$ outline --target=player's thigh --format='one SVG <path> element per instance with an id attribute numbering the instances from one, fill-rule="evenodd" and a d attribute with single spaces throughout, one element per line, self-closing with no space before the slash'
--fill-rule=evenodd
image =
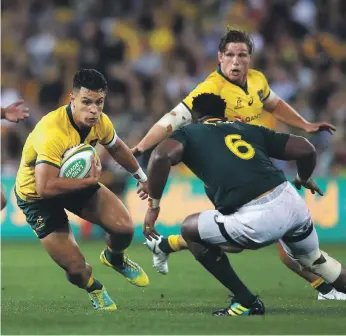
<path id="1" fill-rule="evenodd" d="M 91 222 L 99 225 L 107 232 L 111 234 L 116 233 L 120 233 L 133 234 L 134 230 L 134 226 L 129 213 L 125 206 L 117 196 L 106 187 L 102 186 L 97 191 L 86 203 L 79 213 L 81 217 Z"/>
<path id="2" fill-rule="evenodd" d="M 313 225 L 311 220 L 309 220 L 305 223 L 304 223 L 295 231 L 290 232 L 289 234 L 283 237 L 280 241 L 281 244 L 286 253 L 291 256 L 298 256 L 305 255 L 309 254 L 314 251 L 319 250 L 319 241 L 317 233 L 315 228 Z"/>
<path id="3" fill-rule="evenodd" d="M 271 244 L 279 240 L 289 232 L 293 231 L 295 232 L 302 223 L 310 218 L 308 211 L 304 202 L 290 184 L 286 182 L 275 188 L 272 192 L 261 198 L 252 201 L 246 204 L 233 214 L 229 216 L 225 216 L 225 226 L 229 235 L 242 246 L 248 249 L 257 249 Z"/>
<path id="4" fill-rule="evenodd" d="M 208 210 L 200 213 L 198 220 L 198 230 L 200 238 L 205 242 L 210 244 L 222 246 L 220 247 L 227 252 L 241 252 L 243 248 L 228 232 L 229 230 L 226 229 L 226 226 L 232 225 L 231 224 L 229 219 L 227 224 L 225 221 L 226 216 L 221 215 L 217 210 Z"/>
<path id="5" fill-rule="evenodd" d="M 56 231 L 69 231 L 69 225 L 68 218 L 63 206 L 55 199 L 40 200 L 33 202 L 26 202 L 22 200 L 17 196 L 17 203 L 19 207 L 23 212 L 26 217 L 26 220 L 38 238 L 41 239 Z"/>
<path id="6" fill-rule="evenodd" d="M 40 240 L 42 245 L 54 261 L 61 267 L 66 271 L 70 273 L 77 273 L 81 272 L 85 269 L 86 265 L 85 259 L 70 229 L 63 230 L 57 231 L 51 233 L 45 237 Z"/>
<path id="7" fill-rule="evenodd" d="M 181 231 L 182 237 L 186 240 L 194 242 L 199 242 L 201 239 L 198 230 L 198 220 L 200 213 L 194 213 L 196 214 L 189 215 L 183 222 L 181 227 Z"/>

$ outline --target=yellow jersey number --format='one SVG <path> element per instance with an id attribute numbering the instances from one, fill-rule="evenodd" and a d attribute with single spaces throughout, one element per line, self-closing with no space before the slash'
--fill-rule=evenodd
<path id="1" fill-rule="evenodd" d="M 241 139 L 241 135 L 235 134 L 230 134 L 225 137 L 225 143 L 229 150 L 234 154 L 241 159 L 245 160 L 249 160 L 253 158 L 255 154 L 255 150 L 252 146 L 252 145 Z M 242 152 L 238 149 L 241 147 L 245 147 L 246 151 Z"/>

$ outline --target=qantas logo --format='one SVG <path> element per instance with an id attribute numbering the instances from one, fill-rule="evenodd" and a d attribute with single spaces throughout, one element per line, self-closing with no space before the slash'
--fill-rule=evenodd
<path id="1" fill-rule="evenodd" d="M 251 116 L 244 118 L 239 116 L 235 116 L 234 119 L 235 120 L 240 121 L 246 123 L 256 120 L 258 120 L 260 117 L 261 113 L 259 113 L 259 114 Z"/>

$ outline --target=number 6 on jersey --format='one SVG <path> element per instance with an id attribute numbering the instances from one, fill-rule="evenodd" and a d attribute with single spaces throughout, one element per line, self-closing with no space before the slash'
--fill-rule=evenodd
<path id="1" fill-rule="evenodd" d="M 255 154 L 255 150 L 252 145 L 243 140 L 241 140 L 241 135 L 237 134 L 230 134 L 225 137 L 225 143 L 231 152 L 241 159 L 245 160 L 249 160 L 253 158 Z M 238 149 L 241 147 L 245 147 L 247 151 L 243 152 L 242 152 Z"/>

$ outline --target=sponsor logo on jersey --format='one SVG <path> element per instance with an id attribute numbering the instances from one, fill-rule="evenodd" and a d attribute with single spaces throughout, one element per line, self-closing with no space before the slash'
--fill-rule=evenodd
<path id="1" fill-rule="evenodd" d="M 249 101 L 248 104 L 250 107 L 253 103 L 253 97 L 251 96 Z"/>
<path id="2" fill-rule="evenodd" d="M 240 121 L 246 123 L 256 120 L 258 120 L 260 117 L 261 113 L 247 117 L 243 118 L 245 117 L 238 116 L 234 116 L 234 120 Z"/>
<path id="3" fill-rule="evenodd" d="M 249 122 L 259 119 L 259 118 L 261 114 L 260 112 L 259 114 L 248 117 L 245 118 L 245 121 L 248 122 Z"/>

